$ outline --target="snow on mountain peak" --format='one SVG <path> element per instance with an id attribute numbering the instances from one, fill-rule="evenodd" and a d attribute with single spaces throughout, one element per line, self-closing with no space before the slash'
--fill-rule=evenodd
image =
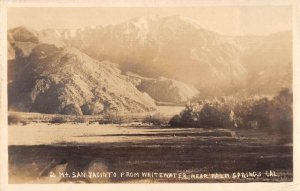
<path id="1" fill-rule="evenodd" d="M 133 22 L 133 25 L 137 28 L 139 32 L 138 31 L 137 37 L 140 41 L 141 43 L 145 43 L 145 42 L 147 38 L 147 36 L 149 32 L 149 24 L 147 18 L 143 17 L 140 18 L 136 21 Z"/>
<path id="2" fill-rule="evenodd" d="M 150 15 L 152 16 L 148 16 L 138 17 L 131 20 L 126 23 L 126 27 L 125 34 L 129 34 L 137 32 L 136 36 L 143 45 L 145 43 L 148 37 L 150 32 L 155 28 L 167 27 L 176 28 L 179 26 L 182 26 L 182 22 L 183 23 L 197 30 L 202 28 L 200 24 L 195 20 L 187 17 L 174 15 L 176 16 L 174 16 L 160 17 L 156 15 Z"/>

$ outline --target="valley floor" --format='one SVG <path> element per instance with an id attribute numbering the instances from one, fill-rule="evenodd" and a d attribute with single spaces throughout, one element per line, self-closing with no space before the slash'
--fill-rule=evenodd
<path id="1" fill-rule="evenodd" d="M 292 144 L 288 144 L 280 138 L 272 137 L 264 133 L 250 132 L 238 132 L 231 130 L 220 129 L 210 130 L 198 128 L 182 128 L 160 127 L 136 123 L 117 125 L 104 125 L 83 123 L 79 124 L 65 123 L 61 124 L 31 123 L 24 126 L 18 125 L 9 125 L 9 183 L 65 183 L 69 182 L 82 183 L 102 183 L 106 182 L 119 183 L 187 182 L 284 182 L 293 180 L 293 149 Z"/>

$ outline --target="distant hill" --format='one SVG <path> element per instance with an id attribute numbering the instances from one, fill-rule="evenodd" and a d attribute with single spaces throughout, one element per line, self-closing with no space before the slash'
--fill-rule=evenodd
<path id="1" fill-rule="evenodd" d="M 30 53 L 21 56 L 17 56 L 15 66 L 15 76 L 13 81 L 9 85 L 9 107 L 11 110 L 35 112 L 48 113 L 54 113 L 78 115 L 87 114 L 98 114 L 110 112 L 131 113 L 150 111 L 155 110 L 154 100 L 144 93 L 142 93 L 124 76 L 114 63 L 107 61 L 100 62 L 93 59 L 76 49 L 71 47 L 58 47 L 52 44 L 38 43 L 30 41 L 36 38 L 30 38 L 24 43 L 33 44 L 35 46 L 26 46 L 31 48 Z"/>
<path id="2" fill-rule="evenodd" d="M 177 104 L 184 104 L 191 100 L 199 94 L 199 92 L 196 88 L 192 86 L 176 80 L 163 77 L 155 78 L 150 78 L 142 77 L 138 75 L 129 72 L 125 74 L 129 77 L 129 78 L 133 84 L 135 84 L 138 89 L 142 92 L 145 92 L 151 96 L 155 101 L 159 102 L 163 102 Z"/>

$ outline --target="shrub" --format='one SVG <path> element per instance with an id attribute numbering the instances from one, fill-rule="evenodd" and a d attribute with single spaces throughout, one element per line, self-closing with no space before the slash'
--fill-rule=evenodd
<path id="1" fill-rule="evenodd" d="M 213 100 L 215 101 L 204 101 L 193 104 L 187 105 L 185 109 L 180 114 L 173 117 L 171 119 L 169 123 L 173 126 L 180 126 L 195 127 L 216 128 L 227 127 L 232 125 L 232 111 L 230 106 L 218 100 Z"/>
<path id="2" fill-rule="evenodd" d="M 98 122 L 100 124 L 120 124 L 124 122 L 124 118 L 120 115 L 116 113 L 115 114 L 111 113 L 108 113 L 104 115 L 103 116 Z"/>
<path id="3" fill-rule="evenodd" d="M 86 121 L 84 117 L 76 117 L 74 120 L 75 123 L 85 123 Z"/>
<path id="4" fill-rule="evenodd" d="M 8 124 L 11 125 L 21 123 L 21 117 L 17 114 L 9 114 L 8 117 Z"/>
<path id="5" fill-rule="evenodd" d="M 55 123 L 53 124 L 60 123 L 64 123 L 67 121 L 62 117 L 55 117 L 49 122 L 51 123 Z"/>
<path id="6" fill-rule="evenodd" d="M 268 130 L 275 132 L 286 133 L 292 135 L 293 119 L 293 107 L 292 105 L 293 101 L 293 97 L 292 93 L 290 93 L 288 89 L 284 89 L 270 102 L 269 121 L 269 122 L 271 129 Z"/>
<path id="7" fill-rule="evenodd" d="M 230 117 L 231 111 L 228 105 L 215 103 L 211 104 L 206 103 L 202 108 L 201 112 L 199 114 L 198 124 L 203 127 L 211 128 L 215 128 L 226 127 L 232 126 L 232 122 Z"/>
<path id="8" fill-rule="evenodd" d="M 252 128 L 254 123 L 257 128 L 274 132 L 288 132 L 292 130 L 293 115 L 292 106 L 293 99 L 292 93 L 290 93 L 288 89 L 284 89 L 276 96 L 270 100 L 264 98 L 257 100 L 253 100 L 246 102 L 240 104 L 235 107 L 235 113 L 237 117 L 239 122 L 237 126 L 243 128 Z"/>
<path id="9" fill-rule="evenodd" d="M 262 98 L 258 100 L 252 100 L 254 99 L 243 101 L 240 103 L 235 105 L 234 107 L 235 121 L 236 127 L 245 128 L 260 128 L 267 127 L 271 124 L 269 124 L 270 106 L 270 101 L 266 98 Z"/>
<path id="10" fill-rule="evenodd" d="M 142 123 L 150 124 L 155 125 L 160 125 L 168 123 L 158 114 L 155 115 L 149 115 L 145 117 L 142 121 Z"/>
<path id="11" fill-rule="evenodd" d="M 182 119 L 180 115 L 176 115 L 174 116 L 170 119 L 169 124 L 172 126 L 176 126 L 174 127 L 178 126 L 176 127 L 182 126 L 182 120 L 181 122 Z"/>
<path id="12" fill-rule="evenodd" d="M 186 107 L 180 114 L 175 116 L 170 120 L 169 124 L 173 126 L 199 127 L 208 128 L 255 128 L 272 132 L 286 133 L 291 134 L 292 128 L 293 115 L 292 108 L 293 96 L 288 89 L 284 89 L 276 96 L 270 100 L 266 98 L 254 99 L 253 98 L 241 101 L 231 99 L 225 99 L 219 100 L 217 99 L 209 101 L 200 101 L 200 102 L 188 105 Z"/>

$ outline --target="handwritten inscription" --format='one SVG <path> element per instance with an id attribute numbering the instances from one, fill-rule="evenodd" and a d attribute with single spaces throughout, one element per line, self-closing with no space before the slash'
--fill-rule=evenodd
<path id="1" fill-rule="evenodd" d="M 101 179 L 102 178 L 108 178 L 112 179 L 115 178 L 122 178 L 126 179 L 133 178 L 159 179 L 178 179 L 182 180 L 182 179 L 186 180 L 207 179 L 242 179 L 266 177 L 267 178 L 276 177 L 280 176 L 273 170 L 269 170 L 267 171 L 259 171 L 245 172 L 223 173 L 188 173 L 182 172 L 178 173 L 170 172 L 78 172 L 80 171 L 74 172 L 57 172 L 59 173 L 50 172 L 49 176 L 52 177 L 71 178 L 75 179 L 80 178 L 88 178 L 93 179 L 97 178 Z"/>

